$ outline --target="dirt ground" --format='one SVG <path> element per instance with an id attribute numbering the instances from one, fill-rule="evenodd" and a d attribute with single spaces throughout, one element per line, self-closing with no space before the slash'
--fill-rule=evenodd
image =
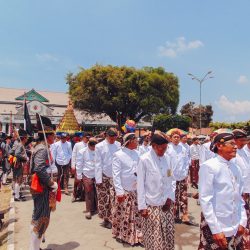
<path id="1" fill-rule="evenodd" d="M 4 219 L 2 219 L 3 225 L 0 231 L 0 249 L 2 250 L 6 250 L 7 248 L 8 232 L 7 232 L 9 221 L 9 213 L 10 203 L 11 193 L 11 189 L 9 185 L 2 185 L 1 189 L 0 190 L 0 214 L 4 213 Z"/>

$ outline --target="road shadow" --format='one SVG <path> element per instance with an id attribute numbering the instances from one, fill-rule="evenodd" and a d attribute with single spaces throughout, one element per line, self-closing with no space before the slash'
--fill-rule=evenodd
<path id="1" fill-rule="evenodd" d="M 2 230 L 7 229 L 10 223 L 11 224 L 16 222 L 19 220 L 12 218 L 14 219 L 9 219 L 8 221 L 4 221 L 3 219 L 3 225 L 1 229 Z"/>
<path id="2" fill-rule="evenodd" d="M 11 234 L 13 234 L 13 231 L 9 231 L 11 232 L 6 232 L 2 234 L 0 232 L 0 248 L 1 250 L 1 246 L 6 245 L 8 241 L 8 236 Z"/>
<path id="3" fill-rule="evenodd" d="M 57 244 L 50 244 L 44 249 L 42 250 L 47 250 L 45 249 L 50 250 L 72 250 L 80 246 L 80 244 L 79 243 L 74 241 L 70 241 L 70 242 L 65 243 L 61 245 Z"/>

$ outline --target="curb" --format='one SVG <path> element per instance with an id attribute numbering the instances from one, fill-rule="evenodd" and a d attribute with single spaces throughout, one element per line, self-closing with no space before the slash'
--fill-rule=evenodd
<path id="1" fill-rule="evenodd" d="M 14 247 L 14 238 L 15 230 L 14 232 L 15 226 L 15 204 L 14 199 L 12 196 L 10 202 L 9 220 L 9 221 L 13 223 L 9 223 L 8 228 L 8 241 L 7 250 L 12 250 L 16 249 Z"/>

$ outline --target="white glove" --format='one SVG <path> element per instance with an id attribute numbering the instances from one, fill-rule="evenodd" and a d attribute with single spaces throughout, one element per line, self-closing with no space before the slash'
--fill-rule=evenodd
<path id="1" fill-rule="evenodd" d="M 56 192 L 58 188 L 58 185 L 55 181 L 51 187 L 52 188 L 52 192 Z"/>

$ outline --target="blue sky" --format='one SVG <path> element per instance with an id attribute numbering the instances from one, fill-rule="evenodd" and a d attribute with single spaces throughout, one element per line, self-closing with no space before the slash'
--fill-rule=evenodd
<path id="1" fill-rule="evenodd" d="M 205 1 L 191 0 L 187 1 L 151 0 L 45 0 L 41 1 L 27 0 L 0 0 L 0 87 L 33 88 L 38 90 L 67 91 L 65 76 L 70 71 L 76 73 L 80 67 L 88 68 L 97 63 L 103 64 L 124 65 L 140 68 L 144 66 L 162 67 L 178 76 L 180 83 L 180 107 L 190 101 L 199 104 L 199 83 L 192 80 L 186 73 L 191 73 L 200 78 L 211 70 L 214 77 L 202 83 L 202 104 L 212 104 L 214 112 L 213 121 L 243 121 L 250 120 L 250 43 L 249 20 L 250 1 L 216 0 Z"/>

